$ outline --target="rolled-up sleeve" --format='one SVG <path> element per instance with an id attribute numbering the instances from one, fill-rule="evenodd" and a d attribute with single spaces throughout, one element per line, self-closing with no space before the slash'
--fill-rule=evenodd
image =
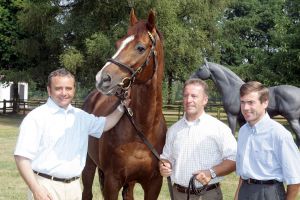
<path id="1" fill-rule="evenodd" d="M 224 127 L 223 131 L 223 145 L 222 154 L 223 160 L 227 159 L 228 160 L 236 161 L 237 147 L 237 142 L 235 138 L 231 132 L 231 131 L 228 127 Z"/>

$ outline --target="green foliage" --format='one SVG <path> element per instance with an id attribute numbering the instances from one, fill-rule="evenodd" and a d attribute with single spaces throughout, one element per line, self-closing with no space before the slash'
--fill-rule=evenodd
<path id="1" fill-rule="evenodd" d="M 1 77 L 0 79 L 2 83 L 6 83 L 11 82 L 15 83 L 22 82 L 30 82 L 30 74 L 29 74 L 25 71 L 17 71 L 13 69 L 9 69 L 11 70 L 0 70 Z"/>
<path id="2" fill-rule="evenodd" d="M 20 7 L 21 0 L 1 0 L 0 3 L 0 67 L 2 68 L 7 67 L 5 68 L 9 67 L 15 63 L 17 59 L 17 55 L 14 50 L 14 44 L 18 37 L 20 37 L 20 32 L 17 26 L 17 22 L 16 13 L 19 11 Z"/>
<path id="3" fill-rule="evenodd" d="M 98 67 L 100 67 L 98 63 L 104 63 L 106 60 L 110 55 L 112 51 L 112 45 L 110 40 L 107 36 L 100 32 L 96 33 L 94 33 L 91 37 L 86 39 L 85 44 L 87 51 L 86 51 L 88 62 L 95 65 Z M 101 61 L 103 62 L 98 62 Z"/>
<path id="4" fill-rule="evenodd" d="M 283 1 L 279 0 L 273 1 L 245 0 L 240 1 L 235 1 L 230 5 L 225 14 L 225 17 L 221 24 L 222 38 L 220 41 L 221 51 L 221 63 L 234 67 L 234 71 L 238 73 L 244 81 L 251 80 L 257 80 L 269 85 L 289 84 L 299 86 L 300 84 L 298 77 L 300 73 L 299 44 L 299 23 L 300 19 L 299 14 L 300 3 L 296 0 Z"/>
<path id="5" fill-rule="evenodd" d="M 78 50 L 73 47 L 68 48 L 70 49 L 66 49 L 64 53 L 60 55 L 60 61 L 61 65 L 62 65 L 67 69 L 74 74 L 76 74 L 76 70 L 81 67 L 82 67 L 84 61 L 84 57 L 83 56 Z"/>
<path id="6" fill-rule="evenodd" d="M 126 35 L 130 10 L 134 8 L 139 19 L 147 18 L 149 10 L 153 9 L 156 13 L 157 27 L 164 35 L 165 63 L 165 73 L 164 96 L 169 103 L 175 100 L 177 89 L 173 87 L 175 81 L 184 82 L 190 75 L 203 61 L 204 56 L 210 61 L 220 63 L 227 66 L 239 75 L 244 80 L 258 80 L 268 85 L 289 84 L 299 86 L 300 62 L 300 34 L 299 16 L 300 4 L 298 0 L 276 0 L 272 1 L 250 0 L 225 0 L 221 1 L 195 0 L 144 0 L 113 1 L 75 0 L 71 1 L 49 0 L 2 0 L 0 4 L 0 69 L 12 70 L 12 72 L 23 71 L 27 74 L 26 79 L 34 81 L 37 90 L 44 89 L 49 72 L 60 67 L 64 66 L 76 74 L 77 81 L 88 90 L 94 89 L 94 77 L 108 59 L 115 52 L 114 45 L 118 39 Z"/>

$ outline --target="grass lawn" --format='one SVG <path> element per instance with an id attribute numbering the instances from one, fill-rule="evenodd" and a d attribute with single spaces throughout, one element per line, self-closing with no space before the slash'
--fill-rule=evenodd
<path id="1" fill-rule="evenodd" d="M 14 162 L 13 155 L 14 148 L 16 141 L 18 133 L 18 128 L 23 117 L 22 116 L 0 115 L 0 181 L 0 200 L 22 200 L 26 199 L 27 187 L 22 179 L 19 175 Z M 222 187 L 224 198 L 224 200 L 232 200 L 233 198 L 238 181 L 238 179 L 234 173 L 233 173 L 228 176 L 222 181 Z M 165 180 L 158 200 L 165 200 L 170 199 L 167 186 L 166 179 Z M 96 180 L 93 187 L 94 199 L 103 199 L 99 191 L 98 177 L 94 178 Z M 138 200 L 143 200 L 143 192 L 140 186 L 135 187 L 135 198 Z M 298 196 L 297 200 L 300 200 L 300 196 Z"/>

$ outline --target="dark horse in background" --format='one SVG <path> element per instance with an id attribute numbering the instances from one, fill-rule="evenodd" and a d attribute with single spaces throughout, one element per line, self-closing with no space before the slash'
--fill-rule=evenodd
<path id="1" fill-rule="evenodd" d="M 130 95 L 131 101 L 130 106 L 133 112 L 133 118 L 136 124 L 156 150 L 160 154 L 164 146 L 167 127 L 165 121 L 162 111 L 162 84 L 164 68 L 164 55 L 161 35 L 155 25 L 155 14 L 150 10 L 147 20 L 138 21 L 132 9 L 130 16 L 130 25 L 127 32 L 127 35 L 116 42 L 117 50 L 113 57 L 106 63 L 96 76 L 96 90 L 89 94 L 84 104 L 85 110 L 98 116 L 106 115 L 111 112 L 120 104 L 120 100 L 116 96 L 121 95 L 127 88 L 131 87 Z M 101 189 L 103 196 L 105 200 L 117 200 L 119 191 L 123 188 L 122 195 L 123 199 L 133 199 L 133 190 L 135 183 L 140 183 L 144 191 L 144 200 L 155 200 L 158 198 L 162 184 L 162 177 L 159 172 L 157 159 L 151 152 L 138 136 L 136 130 L 129 121 L 129 117 L 124 114 L 116 126 L 109 131 L 104 133 L 100 139 L 90 137 L 89 141 L 87 162 L 82 177 L 84 189 L 83 190 L 83 200 L 92 199 L 92 185 L 96 168 L 98 167 Z"/>
<path id="2" fill-rule="evenodd" d="M 221 65 L 214 63 L 205 61 L 205 64 L 196 71 L 191 77 L 197 77 L 204 80 L 211 78 L 220 93 L 221 93 L 223 106 L 226 113 L 229 125 L 233 134 L 235 133 L 236 126 L 237 120 L 240 126 L 244 124 L 245 122 L 240 110 L 240 105 L 239 90 L 244 81 L 241 80 L 237 75 L 227 68 Z M 280 115 L 287 119 L 292 129 L 296 134 L 296 142 L 299 147 L 300 143 L 300 88 L 295 87 L 290 85 L 278 85 L 280 86 L 269 87 L 269 104 L 267 110 L 268 114 L 272 117 Z"/>

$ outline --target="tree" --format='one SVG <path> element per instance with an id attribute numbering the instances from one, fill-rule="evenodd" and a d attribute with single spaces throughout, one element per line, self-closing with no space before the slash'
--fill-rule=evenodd
<path id="1" fill-rule="evenodd" d="M 37 84 L 37 88 L 44 88 L 49 72 L 59 67 L 66 67 L 75 73 L 78 81 L 84 83 L 89 90 L 94 88 L 94 77 L 115 50 L 114 45 L 118 39 L 126 34 L 130 10 L 134 8 L 140 19 L 146 18 L 149 10 L 154 9 L 157 15 L 157 26 L 164 36 L 165 62 L 165 83 L 167 90 L 166 103 L 172 102 L 173 85 L 176 81 L 182 83 L 203 62 L 203 58 L 228 66 L 245 80 L 258 80 L 268 84 L 277 84 L 290 83 L 298 85 L 299 66 L 299 4 L 297 0 L 280 1 L 242 0 L 203 1 L 193 0 L 151 0 L 139 1 L 135 0 L 119 1 L 69 0 L 65 1 L 57 0 L 8 0 L 0 4 L 0 20 L 1 60 L 1 69 L 10 69 L 26 71 Z"/>
<path id="2" fill-rule="evenodd" d="M 14 46 L 16 40 L 20 37 L 21 31 L 18 29 L 17 22 L 16 14 L 20 9 L 21 0 L 2 0 L 0 3 L 0 69 L 7 69 L 12 66 L 16 63 L 18 63 L 18 57 L 15 51 Z"/>
<path id="3" fill-rule="evenodd" d="M 221 47 L 221 63 L 229 66 L 246 81 L 249 80 L 258 80 L 268 85 L 289 84 L 299 85 L 298 76 L 299 78 L 299 58 L 296 57 L 299 52 L 299 44 L 297 39 L 299 31 L 299 5 L 298 1 L 293 0 L 289 1 L 283 1 L 279 0 L 273 1 L 246 0 L 235 1 L 229 6 L 221 23 L 222 36 L 219 43 Z"/>
<path id="4" fill-rule="evenodd" d="M 25 70 L 31 72 L 31 79 L 37 83 L 38 88 L 45 88 L 46 83 L 49 72 L 60 67 L 59 58 L 60 54 L 63 52 L 64 48 L 62 41 L 64 35 L 64 31 L 60 17 L 62 14 L 62 9 L 60 8 L 59 1 L 41 0 L 37 0 L 33 1 L 24 1 L 21 5 L 22 10 L 17 13 L 18 24 L 23 33 L 22 37 L 17 40 L 14 47 L 22 61 L 18 66 L 14 66 L 15 69 Z"/>
<path id="5" fill-rule="evenodd" d="M 219 51 L 216 45 L 218 35 L 218 31 L 216 24 L 222 15 L 227 1 L 199 1 L 195 0 L 191 1 L 177 1 L 166 0 L 162 1 L 158 1 L 156 6 L 158 15 L 158 25 L 165 37 L 165 59 L 166 65 L 165 74 L 168 87 L 168 92 L 167 103 L 171 103 L 172 85 L 173 81 L 180 81 L 182 82 L 188 78 L 191 74 L 203 61 L 203 57 L 205 56 L 218 60 L 218 56 L 217 54 Z"/>

